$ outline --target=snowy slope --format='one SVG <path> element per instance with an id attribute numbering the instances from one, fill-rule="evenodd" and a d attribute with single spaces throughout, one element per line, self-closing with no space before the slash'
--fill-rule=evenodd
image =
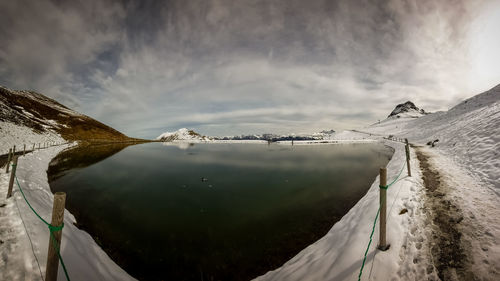
<path id="1" fill-rule="evenodd" d="M 22 151 L 26 144 L 26 150 L 31 150 L 34 144 L 37 149 L 39 144 L 44 145 L 44 143 L 61 143 L 66 142 L 60 135 L 52 131 L 37 132 L 30 128 L 23 126 L 18 125 L 8 122 L 4 122 L 0 121 L 0 155 L 8 153 L 9 149 L 14 147 L 12 146 L 16 146 L 16 151 Z"/>
<path id="2" fill-rule="evenodd" d="M 364 131 L 386 136 L 392 134 L 396 136 L 408 138 L 410 142 L 424 144 L 429 141 L 439 139 L 437 145 L 441 151 L 451 156 L 460 165 L 469 169 L 479 178 L 493 186 L 500 195 L 500 184 L 498 171 L 500 170 L 500 85 L 488 91 L 464 101 L 447 111 L 430 114 L 417 119 L 411 118 L 400 118 L 396 120 L 387 119 L 382 122 L 363 129 Z"/>
<path id="3" fill-rule="evenodd" d="M 116 130 L 89 117 L 68 108 L 54 100 L 43 95 L 32 91 L 21 91 L 13 90 L 0 86 L 0 122 L 6 122 L 30 128 L 35 132 L 41 134 L 50 133 L 54 133 L 59 135 L 66 140 L 91 140 L 120 141 L 129 140 L 129 138 Z"/>

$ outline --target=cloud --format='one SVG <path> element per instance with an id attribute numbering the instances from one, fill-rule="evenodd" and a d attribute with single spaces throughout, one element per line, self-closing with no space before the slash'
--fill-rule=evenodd
<path id="1" fill-rule="evenodd" d="M 75 103 L 86 97 L 79 96 L 80 91 L 87 92 L 84 75 L 89 73 L 89 67 L 103 65 L 105 61 L 98 61 L 100 55 L 113 48 L 120 41 L 121 33 L 120 21 L 125 15 L 120 5 L 97 1 L 93 2 L 81 1 L 61 2 L 57 3 L 45 0 L 35 1 L 1 1 L 0 8 L 2 15 L 0 22 L 0 33 L 2 40 L 0 55 L 0 63 L 4 66 L 0 73 L 3 82 L 7 82 L 9 86 L 23 89 L 28 88 L 42 91 L 67 103 Z"/>
<path id="2" fill-rule="evenodd" d="M 311 132 L 329 128 L 341 129 L 364 125 L 385 117 L 397 103 L 411 100 L 427 110 L 446 109 L 459 99 L 485 89 L 485 83 L 472 85 L 467 77 L 471 77 L 468 28 L 484 7 L 484 1 L 414 1 L 410 0 L 364 1 L 295 0 L 265 1 L 194 0 L 190 1 L 169 1 L 79 2 L 70 6 L 37 0 L 37 7 L 21 1 L 0 4 L 9 16 L 0 20 L 2 27 L 24 11 L 22 24 L 17 19 L 10 30 L 0 27 L 0 34 L 8 43 L 0 48 L 0 82 L 19 88 L 33 88 L 74 105 L 80 110 L 130 135 L 142 137 L 154 137 L 164 131 L 186 126 L 197 129 L 206 134 L 217 134 Z"/>

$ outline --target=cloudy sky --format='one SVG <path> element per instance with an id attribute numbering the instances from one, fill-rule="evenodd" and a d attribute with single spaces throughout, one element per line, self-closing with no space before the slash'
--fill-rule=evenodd
<path id="1" fill-rule="evenodd" d="M 154 137 L 165 131 L 188 127 L 209 135 L 229 135 L 245 133 L 305 133 L 328 129 L 344 129 L 362 126 L 386 117 L 396 104 L 410 99 L 427 111 L 446 110 L 462 99 L 484 91 L 500 83 L 500 1 L 448 0 L 391 0 L 385 1 L 353 0 L 208 0 L 125 1 L 0 0 L 0 84 L 10 88 L 36 90 L 131 136 Z"/>

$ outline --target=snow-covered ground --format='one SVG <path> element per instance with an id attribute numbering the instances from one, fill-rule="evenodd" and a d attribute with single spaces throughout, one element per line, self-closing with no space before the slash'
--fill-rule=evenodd
<path id="1" fill-rule="evenodd" d="M 5 169 L 0 169 L 0 280 L 44 280 L 45 270 L 49 233 L 48 229 L 32 212 L 25 202 L 16 186 L 14 186 L 13 195 L 10 199 L 5 199 L 8 187 L 9 175 L 5 173 Z M 95 242 L 90 235 L 74 226 L 75 218 L 66 210 L 64 221 L 65 225 L 62 238 L 61 253 L 72 280 L 134 280 L 127 273 L 117 266 Z M 69 145 L 62 145 L 34 151 L 18 159 L 17 176 L 26 196 L 36 211 L 46 220 L 50 222 L 53 198 L 48 182 L 46 170 L 51 159 Z M 2 122 L 0 127 L 2 131 L 0 146 L 0 151 L 8 151 L 8 148 L 14 145 L 21 148 L 23 143 L 54 142 L 61 143 L 65 141 L 54 133 L 47 133 L 40 135 L 28 128 Z M 64 274 L 60 266 L 59 271 L 59 280 L 65 280 Z"/>
<path id="2" fill-rule="evenodd" d="M 0 155 L 9 153 L 9 148 L 13 148 L 13 146 L 16 146 L 16 151 L 22 151 L 26 144 L 26 150 L 31 150 L 34 143 L 37 149 L 40 143 L 42 147 L 46 143 L 63 143 L 66 141 L 59 136 L 59 135 L 55 133 L 50 131 L 40 134 L 35 133 L 32 129 L 24 126 L 20 126 L 12 123 L 0 121 Z"/>

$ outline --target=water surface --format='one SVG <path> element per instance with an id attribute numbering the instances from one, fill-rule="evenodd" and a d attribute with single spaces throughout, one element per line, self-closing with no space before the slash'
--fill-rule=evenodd
<path id="1" fill-rule="evenodd" d="M 280 266 L 308 245 L 322 237 L 365 193 L 377 175 L 379 167 L 387 165 L 393 150 L 380 144 L 345 144 L 302 146 L 251 144 L 197 144 L 184 147 L 167 146 L 157 143 L 131 146 L 104 146 L 80 148 L 64 152 L 54 159 L 49 168 L 49 181 L 53 192 L 62 191 L 67 192 L 67 209 L 75 215 L 79 226 L 87 231 L 119 265 L 136 278 L 150 280 L 247 280 Z"/>

